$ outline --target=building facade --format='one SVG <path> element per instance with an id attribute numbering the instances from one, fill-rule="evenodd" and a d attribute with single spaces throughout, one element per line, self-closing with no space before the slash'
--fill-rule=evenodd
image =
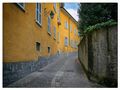
<path id="1" fill-rule="evenodd" d="M 77 28 L 77 23 L 73 17 L 67 12 L 61 4 L 57 3 L 36 3 L 22 3 L 12 4 L 6 3 L 4 4 L 3 5 L 3 33 L 4 55 L 4 62 L 15 62 L 24 61 L 37 60 L 39 56 L 50 56 L 65 52 L 65 53 L 70 52 L 77 51 L 77 50 L 76 46 L 79 41 L 79 38 Z"/>
<path id="2" fill-rule="evenodd" d="M 79 44 L 79 39 L 77 27 L 77 21 L 64 9 L 63 4 L 57 3 L 4 3 L 3 6 L 3 57 L 4 67 L 4 71 L 6 71 L 6 67 L 9 68 L 13 65 L 9 66 L 9 63 L 14 63 L 31 62 L 38 61 L 39 59 L 41 60 L 40 56 L 41 57 L 48 57 L 58 55 L 65 53 L 68 53 L 73 52 L 78 50 L 77 47 L 78 42 Z M 7 78 L 10 76 L 6 76 L 6 78 L 4 78 L 4 83 L 6 83 Z M 18 66 L 21 67 L 25 67 L 23 66 Z M 10 73 L 12 71 L 11 69 Z M 8 83 L 9 81 L 9 80 L 7 81 Z M 16 67 L 17 69 L 17 64 Z M 6 65 L 7 63 L 7 67 Z"/>

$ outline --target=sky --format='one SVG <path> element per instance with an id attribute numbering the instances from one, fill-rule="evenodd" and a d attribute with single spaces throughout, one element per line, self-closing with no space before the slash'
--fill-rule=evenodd
<path id="1" fill-rule="evenodd" d="M 64 6 L 67 11 L 77 20 L 75 21 L 78 21 L 78 17 L 77 10 L 79 7 L 78 3 L 65 3 L 65 6 Z"/>

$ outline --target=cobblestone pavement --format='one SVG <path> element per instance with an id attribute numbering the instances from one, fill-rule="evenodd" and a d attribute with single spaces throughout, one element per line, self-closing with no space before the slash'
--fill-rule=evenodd
<path id="1" fill-rule="evenodd" d="M 85 74 L 82 69 L 81 65 L 80 64 L 77 60 L 77 53 L 74 53 L 66 56 L 62 56 L 57 59 L 59 60 L 56 60 L 52 63 L 41 69 L 37 71 L 32 73 L 25 77 L 9 85 L 8 87 L 82 87 L 80 88 L 87 87 L 85 88 L 92 87 L 102 87 L 102 86 L 95 83 L 93 83 L 89 81 L 88 80 Z"/>

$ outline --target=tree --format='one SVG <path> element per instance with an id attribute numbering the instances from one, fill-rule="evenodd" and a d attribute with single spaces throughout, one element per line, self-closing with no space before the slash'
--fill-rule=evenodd
<path id="1" fill-rule="evenodd" d="M 87 29 L 86 28 L 90 26 L 95 25 L 95 24 L 105 22 L 111 19 L 115 20 L 116 22 L 117 20 L 117 3 L 81 3 L 79 6 L 78 12 L 79 16 L 79 19 L 78 24 L 79 22 L 78 28 L 81 34 L 82 33 Z"/>

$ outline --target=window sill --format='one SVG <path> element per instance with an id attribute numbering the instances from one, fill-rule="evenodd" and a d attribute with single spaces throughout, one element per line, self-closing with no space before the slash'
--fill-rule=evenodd
<path id="1" fill-rule="evenodd" d="M 50 36 L 51 36 L 51 33 L 47 31 Z"/>
<path id="2" fill-rule="evenodd" d="M 56 40 L 55 36 L 54 39 L 55 40 Z"/>
<path id="3" fill-rule="evenodd" d="M 54 11 L 56 14 L 56 10 L 54 6 L 53 5 Z"/>
<path id="4" fill-rule="evenodd" d="M 19 4 L 17 3 L 18 8 L 20 8 L 24 13 L 25 11 L 25 6 L 23 7 Z"/>
<path id="5" fill-rule="evenodd" d="M 68 47 L 68 45 L 65 45 L 65 47 Z"/>
<path id="6" fill-rule="evenodd" d="M 36 50 L 38 52 L 42 52 L 40 50 Z"/>
<path id="7" fill-rule="evenodd" d="M 37 25 L 41 27 L 43 26 L 36 20 Z"/>

